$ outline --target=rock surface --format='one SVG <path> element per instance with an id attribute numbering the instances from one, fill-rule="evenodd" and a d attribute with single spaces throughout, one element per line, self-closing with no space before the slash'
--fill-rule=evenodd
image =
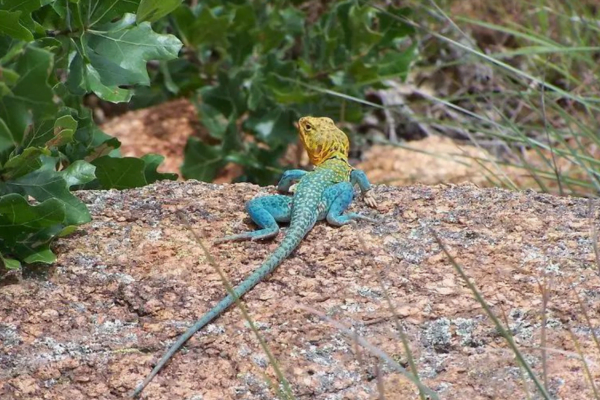
<path id="1" fill-rule="evenodd" d="M 403 144 L 408 148 L 396 147 L 388 145 L 374 145 L 366 151 L 363 161 L 355 167 L 364 170 L 371 182 L 397 186 L 404 186 L 417 184 L 434 185 L 441 182 L 448 183 L 472 182 L 480 186 L 491 186 L 492 182 L 486 178 L 486 172 L 484 168 L 477 164 L 476 159 L 490 159 L 491 155 L 473 146 L 459 146 L 452 139 L 440 136 L 430 136 L 420 140 Z"/>
<path id="2" fill-rule="evenodd" d="M 368 210 L 359 199 L 351 208 L 379 219 L 377 226 L 364 221 L 337 229 L 319 222 L 294 254 L 270 277 L 244 298 L 252 317 L 272 350 L 298 399 L 418 399 L 414 385 L 326 322 L 298 307 L 312 307 L 341 322 L 407 367 L 406 355 L 384 296 L 388 294 L 405 330 L 423 382 L 445 399 L 526 399 L 525 388 L 534 397 L 535 389 L 530 379 L 523 379 L 513 354 L 429 232 L 433 228 L 503 322 L 509 325 L 517 344 L 538 375 L 542 377 L 541 326 L 545 315 L 547 388 L 556 399 L 594 398 L 571 334 L 576 337 L 596 385 L 600 386 L 600 350 L 593 344 L 592 329 L 600 336 L 600 280 L 591 231 L 592 221 L 600 231 L 598 211 L 591 217 L 588 200 L 461 186 L 375 187 L 379 210 Z M 182 209 L 213 255 L 234 282 L 239 282 L 275 248 L 277 242 L 246 242 L 211 245 L 212 239 L 253 228 L 244 213 L 244 201 L 273 189 L 244 184 L 220 185 L 191 182 L 164 182 L 133 190 L 78 193 L 93 213 L 93 221 L 55 244 L 58 262 L 44 273 L 25 271 L 22 281 L 4 281 L 0 287 L 0 399 L 122 399 L 143 379 L 171 343 L 225 293 L 218 276 L 174 212 Z M 277 397 L 269 383 L 277 380 L 252 331 L 237 309 L 232 309 L 193 337 L 143 392 L 146 399 L 272 399 Z M 585 306 L 591 322 L 587 323 L 576 295 Z M 545 307 L 542 289 L 548 292 Z M 387 290 L 379 285 L 381 275 Z"/>

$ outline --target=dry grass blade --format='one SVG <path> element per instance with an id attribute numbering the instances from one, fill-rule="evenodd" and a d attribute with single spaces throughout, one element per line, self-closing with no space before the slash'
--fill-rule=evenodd
<path id="1" fill-rule="evenodd" d="M 378 399 L 381 400 L 385 400 L 385 392 L 383 380 L 379 366 L 379 364 L 375 363 L 374 367 L 378 393 Z"/>
<path id="2" fill-rule="evenodd" d="M 582 362 L 586 377 L 588 381 L 593 393 L 596 400 L 600 400 L 600 396 L 594 382 L 594 379 L 589 369 L 588 363 L 583 354 L 581 350 L 580 344 L 575 335 L 570 328 L 568 330 L 578 353 Z"/>
<path id="3" fill-rule="evenodd" d="M 600 353 L 600 340 L 595 332 L 595 331 L 588 314 L 587 308 L 577 292 L 571 284 L 571 288 L 578 302 L 581 311 L 587 324 L 590 329 L 591 334 L 597 349 Z"/>
<path id="4" fill-rule="evenodd" d="M 396 310 L 393 305 L 389 296 L 387 289 L 384 284 L 382 277 L 380 275 L 379 279 L 381 288 L 382 288 L 386 301 L 390 310 L 393 315 L 395 324 L 401 339 L 406 355 L 410 368 L 414 376 L 416 381 L 420 384 L 421 382 L 418 374 L 418 370 L 411 351 L 409 342 L 403 327 L 400 323 L 399 315 L 397 314 Z M 426 400 L 425 394 L 419 386 L 419 396 L 421 400 Z"/>
<path id="5" fill-rule="evenodd" d="M 353 340 L 357 342 L 371 353 L 387 363 L 389 367 L 395 370 L 403 375 L 413 383 L 432 400 L 439 400 L 438 394 L 423 384 L 411 373 L 394 360 L 382 350 L 373 345 L 364 338 L 337 321 L 334 320 L 318 310 L 297 303 L 297 307 L 318 316 L 343 333 Z"/>
<path id="6" fill-rule="evenodd" d="M 368 1 L 366 2 L 371 7 L 387 15 L 391 18 L 408 25 L 420 31 L 424 32 L 441 41 L 445 42 L 474 56 L 497 67 L 506 72 L 527 80 L 530 82 L 531 86 L 535 86 L 539 87 L 543 85 L 550 91 L 567 99 L 586 106 L 591 110 L 599 111 L 600 107 L 591 99 L 581 97 L 573 94 L 553 84 L 544 81 L 528 72 L 522 70 L 493 57 L 470 46 L 445 36 L 425 26 L 407 18 L 393 14 L 372 2 Z"/>
<path id="7" fill-rule="evenodd" d="M 525 372 L 522 365 L 518 365 L 521 380 L 525 394 L 527 400 L 531 400 L 531 395 L 527 386 L 527 381 L 526 377 Z M 508 318 L 504 309 L 500 304 L 500 302 L 497 297 L 497 304 L 499 304 L 499 306 L 502 316 L 502 318 L 506 326 L 509 327 L 509 322 Z M 511 331 L 509 330 L 506 331 L 508 335 L 512 335 Z"/>
<path id="8" fill-rule="evenodd" d="M 406 355 L 410 368 L 417 382 L 421 382 L 418 374 L 418 370 L 411 351 L 410 346 L 408 339 L 400 322 L 400 318 L 398 314 L 391 301 L 389 294 L 380 274 L 379 279 L 380 285 L 389 308 L 394 318 L 394 321 L 402 342 Z M 419 395 L 421 400 L 425 400 L 425 393 L 419 389 Z"/>
<path id="9" fill-rule="evenodd" d="M 279 397 L 286 400 L 290 400 L 295 399 L 290 384 L 283 374 L 276 359 L 248 313 L 244 304 L 236 294 L 233 286 L 225 273 L 212 256 L 197 233 L 193 230 L 187 218 L 180 209 L 177 213 L 182 222 L 191 233 L 198 244 L 202 249 L 206 258 L 211 265 L 218 273 L 222 282 L 225 287 L 227 292 L 234 298 L 235 304 L 240 310 L 244 318 L 248 323 L 251 329 L 257 338 L 263 350 L 267 356 L 272 367 L 279 381 L 281 387 L 277 387 L 268 380 L 269 384 Z"/>
<path id="10" fill-rule="evenodd" d="M 512 337 L 507 331 L 492 311 L 489 306 L 473 283 L 469 279 L 462 268 L 448 251 L 436 233 L 432 230 L 431 230 L 433 237 L 465 283 L 473 293 L 476 299 L 480 304 L 490 319 L 492 320 L 498 331 L 504 338 L 515 355 L 518 361 L 525 369 L 529 377 L 534 383 L 537 388 L 544 399 L 551 400 L 551 397 L 544 386 L 537 377 L 533 370 L 516 345 Z"/>
<path id="11" fill-rule="evenodd" d="M 600 251 L 598 241 L 598 234 L 595 222 L 594 214 L 593 199 L 589 197 L 588 201 L 589 217 L 591 224 L 591 234 L 592 244 L 595 255 L 596 264 L 598 269 L 598 273 L 600 276 Z"/>
<path id="12" fill-rule="evenodd" d="M 541 85 L 540 96 L 542 117 L 544 125 L 544 131 L 547 138 L 548 143 L 551 148 L 550 152 L 552 161 L 552 168 L 555 174 L 556 180 L 558 184 L 559 192 L 560 195 L 564 195 L 564 192 L 561 179 L 561 175 L 559 169 L 557 165 L 555 153 L 552 147 L 552 141 L 550 137 L 548 122 L 548 118 L 546 114 L 545 93 L 545 85 Z M 546 373 L 546 366 L 544 363 L 544 374 Z M 544 375 L 545 382 L 547 388 L 546 375 Z M 543 80 L 546 81 L 545 72 L 544 70 L 544 76 Z M 548 61 L 546 58 L 546 65 Z"/>
<path id="13" fill-rule="evenodd" d="M 421 383 L 418 372 L 410 346 L 408 339 L 400 322 L 400 318 L 393 305 L 386 286 L 382 277 L 383 271 L 379 269 L 378 277 L 379 283 L 391 313 L 393 315 L 395 324 L 401 338 L 410 368 L 416 380 L 419 384 Z M 358 239 L 366 254 L 366 245 L 362 237 L 359 236 Z M 421 400 L 426 400 L 424 392 L 419 387 L 419 396 Z M 363 263 L 366 268 L 367 260 L 363 255 Z"/>
<path id="14" fill-rule="evenodd" d="M 548 377 L 547 354 L 546 346 L 547 340 L 547 310 L 549 298 L 549 289 L 547 285 L 545 271 L 543 277 L 543 281 L 541 284 L 538 280 L 538 285 L 540 292 L 542 295 L 542 318 L 540 346 L 542 357 L 542 367 L 544 383 L 544 387 L 548 390 Z"/>

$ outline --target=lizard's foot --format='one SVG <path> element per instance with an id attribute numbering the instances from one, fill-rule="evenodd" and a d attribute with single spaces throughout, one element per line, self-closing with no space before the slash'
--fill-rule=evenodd
<path id="1" fill-rule="evenodd" d="M 373 223 L 378 223 L 378 221 L 377 220 L 360 214 L 354 213 L 349 213 L 350 218 L 354 220 L 364 220 Z"/>
<path id="2" fill-rule="evenodd" d="M 233 241 L 254 240 L 258 240 L 272 238 L 276 236 L 279 231 L 278 226 L 273 228 L 267 228 L 255 231 L 246 232 L 239 234 L 227 236 L 217 239 L 212 243 L 219 244 L 224 242 Z"/>
<path id="3" fill-rule="evenodd" d="M 377 221 L 371 218 L 355 213 L 348 213 L 341 215 L 337 216 L 329 215 L 327 217 L 327 222 L 334 226 L 342 226 L 360 219 L 361 220 L 365 220 L 373 223 L 377 223 Z"/>
<path id="4" fill-rule="evenodd" d="M 367 192 L 366 192 L 363 197 L 364 202 L 370 207 L 376 209 L 377 207 L 377 203 L 374 197 L 373 196 L 371 191 Z"/>

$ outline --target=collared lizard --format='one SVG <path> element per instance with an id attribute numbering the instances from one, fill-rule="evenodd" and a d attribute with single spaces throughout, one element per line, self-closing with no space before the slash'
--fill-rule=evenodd
<path id="1" fill-rule="evenodd" d="M 278 222 L 291 222 L 286 235 L 278 247 L 256 270 L 234 289 L 236 296 L 241 297 L 272 272 L 290 255 L 318 220 L 326 219 L 330 225 L 341 226 L 357 219 L 371 220 L 356 213 L 344 213 L 352 201 L 354 193 L 354 185 L 358 185 L 368 206 L 376 207 L 376 203 L 370 192 L 370 184 L 364 172 L 353 168 L 348 161 L 349 141 L 345 133 L 338 129 L 331 118 L 321 117 L 304 117 L 299 120 L 298 127 L 300 137 L 311 162 L 315 167 L 312 172 L 297 169 L 285 171 L 278 184 L 278 191 L 283 192 L 293 191 L 293 196 L 275 195 L 254 198 L 246 204 L 246 209 L 252 219 L 260 228 L 259 230 L 228 236 L 216 241 L 216 243 L 238 240 L 253 240 L 271 238 L 277 235 L 279 231 Z M 217 317 L 236 301 L 232 295 L 228 295 L 177 339 L 146 378 L 133 392 L 132 397 L 139 395 L 144 388 L 191 336 Z"/>

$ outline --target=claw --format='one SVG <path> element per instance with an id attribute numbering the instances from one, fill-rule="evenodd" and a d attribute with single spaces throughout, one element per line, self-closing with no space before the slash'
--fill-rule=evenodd
<path id="1" fill-rule="evenodd" d="M 377 209 L 377 203 L 371 192 L 368 192 L 364 194 L 363 198 L 365 202 L 369 207 Z"/>
<path id="2" fill-rule="evenodd" d="M 244 240 L 247 234 L 248 233 L 243 233 L 239 234 L 229 235 L 213 240 L 213 244 L 219 244 L 232 241 L 237 241 Z"/>
<path id="3" fill-rule="evenodd" d="M 221 244 L 228 241 L 232 241 L 233 239 L 232 240 L 231 236 L 227 236 L 213 240 L 213 244 Z"/>
<path id="4" fill-rule="evenodd" d="M 356 215 L 355 218 L 358 219 L 364 220 L 373 223 L 378 223 L 378 221 L 372 218 L 361 215 Z"/>

